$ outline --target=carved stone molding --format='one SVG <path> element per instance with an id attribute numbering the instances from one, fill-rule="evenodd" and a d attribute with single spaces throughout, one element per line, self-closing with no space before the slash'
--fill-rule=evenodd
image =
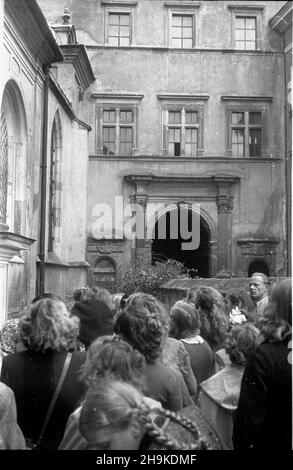
<path id="1" fill-rule="evenodd" d="M 232 211 L 233 209 L 233 197 L 219 196 L 217 196 L 217 203 L 218 213 L 228 213 Z"/>

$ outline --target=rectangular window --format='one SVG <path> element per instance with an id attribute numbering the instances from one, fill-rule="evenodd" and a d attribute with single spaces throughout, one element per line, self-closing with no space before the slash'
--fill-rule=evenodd
<path id="1" fill-rule="evenodd" d="M 262 115 L 261 111 L 240 111 L 232 111 L 231 116 L 231 143 L 232 155 L 236 157 L 260 157 L 262 150 Z"/>
<path id="2" fill-rule="evenodd" d="M 109 13 L 108 20 L 108 44 L 111 46 L 129 46 L 130 44 L 131 30 L 130 13 L 120 13 Z"/>
<path id="3" fill-rule="evenodd" d="M 171 40 L 172 47 L 177 48 L 193 48 L 193 15 L 189 15 L 173 14 L 172 17 Z"/>
<path id="4" fill-rule="evenodd" d="M 198 113 L 195 111 L 187 111 L 184 107 L 179 110 L 168 110 L 168 154 L 171 156 L 179 156 L 183 155 L 190 156 L 198 155 Z"/>
<path id="5" fill-rule="evenodd" d="M 235 45 L 237 49 L 248 50 L 257 50 L 256 37 L 256 17 L 236 16 L 235 21 Z"/>
<path id="6" fill-rule="evenodd" d="M 102 118 L 100 123 L 101 129 L 101 143 L 103 155 L 131 155 L 132 153 L 134 136 L 133 137 L 134 129 L 134 111 L 131 109 L 122 109 L 118 108 L 112 109 L 102 109 L 101 114 Z"/>

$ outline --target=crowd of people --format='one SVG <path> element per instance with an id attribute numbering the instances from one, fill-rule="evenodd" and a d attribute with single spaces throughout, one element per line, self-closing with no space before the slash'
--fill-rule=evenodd
<path id="1" fill-rule="evenodd" d="M 292 286 L 290 278 L 280 281 L 270 288 L 268 279 L 263 273 L 256 273 L 248 280 L 250 289 L 221 292 L 211 287 L 202 287 L 191 289 L 169 309 L 154 296 L 141 292 L 135 292 L 131 295 L 113 294 L 102 288 L 82 288 L 74 291 L 73 306 L 69 309 L 61 298 L 49 292 L 33 300 L 27 311 L 19 318 L 7 320 L 1 331 L 0 432 L 0 449 L 88 450 L 171 450 L 200 449 L 211 450 L 244 449 L 292 449 L 292 368 L 291 364 Z"/>

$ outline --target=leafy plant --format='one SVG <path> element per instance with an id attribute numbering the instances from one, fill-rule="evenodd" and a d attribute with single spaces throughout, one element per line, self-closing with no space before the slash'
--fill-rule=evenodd
<path id="1" fill-rule="evenodd" d="M 138 261 L 135 267 L 131 265 L 125 266 L 120 276 L 120 279 L 117 286 L 119 292 L 123 292 L 128 295 L 129 295 L 135 292 L 145 292 L 157 296 L 158 294 L 159 287 L 171 279 L 176 278 L 191 278 L 188 271 L 182 262 L 172 259 L 167 259 L 166 261 L 160 262 L 156 262 L 152 265 L 148 265 L 142 260 Z"/>

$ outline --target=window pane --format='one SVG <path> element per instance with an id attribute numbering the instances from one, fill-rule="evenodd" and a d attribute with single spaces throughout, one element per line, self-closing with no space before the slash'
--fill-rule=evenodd
<path id="1" fill-rule="evenodd" d="M 130 33 L 129 26 L 120 26 L 120 36 L 125 37 L 129 37 L 130 35 Z"/>
<path id="2" fill-rule="evenodd" d="M 181 48 L 181 39 L 176 39 L 172 38 L 172 47 L 177 48 Z"/>
<path id="3" fill-rule="evenodd" d="M 197 155 L 197 137 L 198 133 L 197 129 L 191 128 L 186 128 L 185 135 L 185 154 L 188 156 Z"/>
<path id="4" fill-rule="evenodd" d="M 261 112 L 250 112 L 249 115 L 249 124 L 260 124 L 261 122 Z"/>
<path id="5" fill-rule="evenodd" d="M 246 29 L 254 29 L 255 31 L 256 27 L 256 18 L 246 18 Z"/>
<path id="6" fill-rule="evenodd" d="M 183 26 L 193 27 L 192 26 L 192 16 L 188 15 L 188 16 L 186 15 L 184 16 L 183 17 Z"/>
<path id="7" fill-rule="evenodd" d="M 246 44 L 246 50 L 254 50 L 256 49 L 256 45 L 255 41 L 251 42 L 253 41 L 247 41 Z"/>
<path id="8" fill-rule="evenodd" d="M 109 37 L 109 38 L 108 42 L 110 46 L 118 46 L 119 44 L 119 38 L 117 37 Z"/>
<path id="9" fill-rule="evenodd" d="M 236 41 L 244 41 L 245 37 L 245 32 L 246 31 L 242 30 L 237 29 L 235 32 L 235 37 Z"/>
<path id="10" fill-rule="evenodd" d="M 235 25 L 237 29 L 244 29 L 245 25 L 245 19 L 242 17 L 236 17 Z"/>
<path id="11" fill-rule="evenodd" d="M 175 38 L 181 38 L 182 36 L 182 28 L 174 27 L 172 29 L 172 37 Z"/>
<path id="12" fill-rule="evenodd" d="M 233 112 L 232 115 L 232 124 L 244 124 L 244 113 L 240 112 L 241 113 L 237 112 Z"/>
<path id="13" fill-rule="evenodd" d="M 240 41 L 236 41 L 236 48 L 238 49 L 245 50 L 245 42 L 243 41 L 244 42 Z"/>
<path id="14" fill-rule="evenodd" d="M 106 123 L 111 123 L 115 122 L 115 111 L 113 110 L 104 110 L 103 113 L 103 121 Z"/>
<path id="15" fill-rule="evenodd" d="M 244 130 L 242 129 L 232 129 L 232 155 L 234 156 L 243 157 L 244 153 Z"/>
<path id="16" fill-rule="evenodd" d="M 180 26 L 181 28 L 182 22 L 182 17 L 179 15 L 173 15 L 172 18 L 172 26 Z"/>
<path id="17" fill-rule="evenodd" d="M 109 26 L 109 36 L 113 36 L 118 37 L 119 35 L 119 26 Z"/>
<path id="18" fill-rule="evenodd" d="M 120 17 L 120 25 L 128 25 L 129 27 L 130 23 L 130 15 L 128 14 L 121 14 Z"/>
<path id="19" fill-rule="evenodd" d="M 119 15 L 115 14 L 111 14 L 110 12 L 109 17 L 109 25 L 118 25 L 119 23 Z"/>
<path id="20" fill-rule="evenodd" d="M 197 124 L 197 112 L 186 112 L 185 116 L 185 120 L 186 124 Z"/>
<path id="21" fill-rule="evenodd" d="M 103 130 L 103 154 L 106 155 L 114 155 L 115 151 L 115 127 L 104 127 Z"/>
<path id="22" fill-rule="evenodd" d="M 196 156 L 197 154 L 197 146 L 196 144 L 192 144 L 186 143 L 185 146 L 185 155 L 188 156 Z"/>
<path id="23" fill-rule="evenodd" d="M 185 48 L 192 48 L 192 39 L 183 39 L 182 42 L 182 47 Z"/>
<path id="24" fill-rule="evenodd" d="M 130 45 L 130 41 L 129 38 L 126 38 L 120 37 L 119 45 L 122 46 L 128 46 Z"/>
<path id="25" fill-rule="evenodd" d="M 132 137 L 133 133 L 132 128 L 122 127 L 120 129 L 120 154 L 123 155 L 131 155 L 132 151 Z"/>
<path id="26" fill-rule="evenodd" d="M 247 30 L 246 33 L 246 41 L 255 41 L 256 37 L 256 31 L 254 30 Z"/>
<path id="27" fill-rule="evenodd" d="M 181 155 L 181 129 L 173 128 L 169 128 L 169 144 L 168 146 L 170 155 L 177 156 Z"/>
<path id="28" fill-rule="evenodd" d="M 132 123 L 132 111 L 120 111 L 120 122 L 123 123 Z"/>
<path id="29" fill-rule="evenodd" d="M 183 38 L 187 38 L 192 39 L 192 28 L 184 28 L 183 31 Z"/>
<path id="30" fill-rule="evenodd" d="M 249 129 L 249 155 L 250 157 L 254 157 L 261 156 L 261 129 Z"/>
<path id="31" fill-rule="evenodd" d="M 180 124 L 181 122 L 181 112 L 179 111 L 169 111 L 169 123 L 172 124 Z"/>

